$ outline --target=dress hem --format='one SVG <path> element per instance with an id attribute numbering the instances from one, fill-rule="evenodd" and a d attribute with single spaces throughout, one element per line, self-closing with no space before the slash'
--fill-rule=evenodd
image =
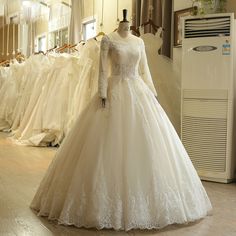
<path id="1" fill-rule="evenodd" d="M 90 229 L 103 230 L 107 229 L 108 230 L 122 231 L 141 230 L 160 230 L 166 227 L 175 225 L 179 225 L 185 226 L 195 222 L 196 223 L 201 220 L 208 216 L 211 216 L 212 214 L 212 210 L 210 210 L 205 214 L 195 218 L 185 221 L 175 221 L 168 223 L 165 224 L 161 226 L 156 225 L 148 226 L 134 226 L 136 225 L 129 227 L 120 227 L 108 226 L 111 224 L 108 224 L 104 223 L 103 225 L 99 226 L 94 226 L 83 224 L 74 223 L 70 222 L 66 222 L 60 219 L 61 218 L 51 217 L 50 218 L 49 213 L 40 213 L 40 210 L 30 207 L 31 209 L 37 213 L 37 216 L 42 217 L 44 217 L 51 221 L 55 221 L 60 225 L 69 226 L 73 226 L 77 228 L 83 228 Z"/>

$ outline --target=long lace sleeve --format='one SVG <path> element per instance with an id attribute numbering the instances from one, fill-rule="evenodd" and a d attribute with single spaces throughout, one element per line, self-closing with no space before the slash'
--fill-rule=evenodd
<path id="1" fill-rule="evenodd" d="M 98 88 L 99 96 L 102 98 L 107 98 L 108 76 L 108 67 L 109 69 L 108 62 L 108 55 L 110 42 L 109 44 L 109 38 L 106 36 L 105 35 L 102 39 L 101 43 L 100 52 L 100 56 L 99 71 Z"/>
<path id="2" fill-rule="evenodd" d="M 142 78 L 147 85 L 153 93 L 156 97 L 157 95 L 157 93 L 153 83 L 149 68 L 147 61 L 147 59 L 145 49 L 144 43 L 145 42 L 141 41 L 141 57 L 139 65 L 139 72 Z"/>

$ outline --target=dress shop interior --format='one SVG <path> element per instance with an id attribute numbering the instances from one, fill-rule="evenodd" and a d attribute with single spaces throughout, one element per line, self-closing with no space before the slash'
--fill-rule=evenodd
<path id="1" fill-rule="evenodd" d="M 0 236 L 35 236 L 129 236 L 236 236 L 236 0 L 0 0 Z"/>

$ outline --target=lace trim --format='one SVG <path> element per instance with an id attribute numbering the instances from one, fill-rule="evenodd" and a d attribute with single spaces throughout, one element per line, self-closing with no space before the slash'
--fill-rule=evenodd
<path id="1" fill-rule="evenodd" d="M 117 196 L 109 196 L 105 188 L 102 183 L 101 186 L 97 187 L 92 195 L 87 195 L 83 192 L 79 194 L 79 197 L 75 197 L 75 194 L 67 194 L 65 200 L 65 195 L 51 193 L 54 195 L 49 198 L 34 202 L 31 207 L 37 211 L 39 216 L 46 216 L 51 220 L 57 220 L 59 224 L 74 225 L 78 227 L 94 227 L 98 229 L 107 228 L 112 228 L 117 230 L 144 229 L 159 229 L 174 223 L 183 224 L 197 220 L 202 218 L 209 214 L 212 208 L 206 194 L 202 191 L 200 186 L 195 187 L 199 190 L 195 192 L 185 189 L 184 194 L 177 189 L 169 188 L 168 187 L 164 193 L 158 193 L 157 189 L 147 190 L 152 192 L 150 196 L 145 194 L 145 195 L 132 195 L 131 190 L 126 193 L 126 197 L 115 194 Z M 114 192 L 121 192 L 114 189 Z"/>
<path id="2" fill-rule="evenodd" d="M 181 220 L 171 221 L 162 225 L 161 226 L 158 222 L 152 223 L 153 224 L 147 222 L 141 225 L 137 223 L 132 223 L 126 226 L 116 226 L 110 222 L 103 222 L 98 224 L 93 222 L 89 223 L 81 223 L 73 221 L 64 221 L 57 217 L 51 217 L 50 218 L 49 213 L 40 213 L 39 210 L 32 208 L 34 210 L 39 213 L 36 215 L 43 217 L 47 217 L 49 221 L 50 220 L 55 221 L 59 224 L 67 226 L 74 226 L 80 228 L 95 229 L 99 230 L 106 229 L 113 229 L 119 231 L 128 231 L 136 229 L 145 230 L 145 229 L 150 230 L 161 229 L 166 227 L 169 225 L 179 224 L 186 225 L 199 221 L 207 216 L 208 216 L 212 215 L 211 211 L 209 211 L 204 214 L 198 216 L 191 219 L 185 220 Z"/>

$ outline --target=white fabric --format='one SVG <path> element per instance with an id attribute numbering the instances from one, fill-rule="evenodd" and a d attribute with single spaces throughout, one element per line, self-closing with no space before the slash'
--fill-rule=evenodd
<path id="1" fill-rule="evenodd" d="M 79 42 L 80 42 L 82 34 L 82 20 L 84 17 L 84 5 L 83 0 L 71 0 L 71 14 L 70 23 L 69 36 L 69 40 L 71 44 L 75 44 Z"/>
<path id="2" fill-rule="evenodd" d="M 21 137 L 23 132 L 27 126 L 31 116 L 39 98 L 40 94 L 42 93 L 42 89 L 45 84 L 45 82 L 50 71 L 50 69 L 53 63 L 54 59 L 53 57 L 45 57 L 43 61 L 41 62 L 43 62 L 37 71 L 38 71 L 38 75 L 35 79 L 34 85 L 32 89 L 32 92 L 23 116 L 21 120 L 19 125 L 14 132 L 14 138 L 17 139 Z"/>
<path id="3" fill-rule="evenodd" d="M 10 67 L 0 67 L 0 131 L 12 131 L 13 136 L 11 139 L 18 144 L 40 146 L 56 145 L 60 144 L 79 115 L 85 108 L 97 91 L 98 79 L 98 70 L 100 42 L 90 38 L 85 44 L 81 44 L 78 52 L 72 54 L 62 53 L 51 53 L 46 56 L 41 54 L 35 55 L 31 55 L 24 63 L 20 64 L 15 60 L 10 64 Z"/>
<path id="4" fill-rule="evenodd" d="M 10 129 L 13 123 L 14 119 L 14 112 L 15 106 L 17 102 L 18 97 L 21 95 L 22 90 L 22 82 L 23 80 L 21 79 L 24 73 L 24 66 L 16 62 L 11 66 L 11 70 L 8 70 L 8 72 L 4 82 L 1 87 L 0 92 L 0 130 L 5 130 Z"/>
<path id="5" fill-rule="evenodd" d="M 62 224 L 88 227 L 121 229 L 128 230 L 135 228 L 149 229 L 154 228 L 161 228 L 169 224 L 178 223 L 185 223 L 197 220 L 207 215 L 212 207 L 207 195 L 195 170 L 178 136 L 165 113 L 155 97 L 151 80 L 139 76 L 138 69 L 144 48 L 142 40 L 134 36 L 124 39 L 120 38 L 115 31 L 103 39 L 101 47 L 101 68 L 99 88 L 99 93 L 93 99 L 87 108 L 82 113 L 61 146 L 41 183 L 31 204 L 32 208 L 38 211 L 38 215 L 46 216 L 50 219 L 56 219 Z M 106 107 L 102 109 L 100 96 L 107 98 Z M 106 66 L 111 67 L 111 72 L 107 73 Z"/>
<path id="6" fill-rule="evenodd" d="M 37 88 L 40 92 L 37 97 L 34 101 L 35 107 L 30 106 L 31 113 L 28 119 L 27 123 L 23 123 L 19 128 L 15 137 L 17 137 L 19 142 L 24 144 L 38 146 L 43 146 L 47 145 L 51 143 L 54 145 L 59 144 L 63 140 L 64 136 L 64 130 L 66 123 L 68 107 L 69 97 L 74 95 L 69 93 L 71 92 L 71 87 L 75 87 L 78 74 L 76 70 L 72 71 L 72 63 L 76 63 L 76 57 L 75 62 L 72 56 L 65 54 L 60 55 L 56 55 L 53 59 L 53 63 L 50 67 L 45 78 L 45 73 L 42 73 L 39 79 L 44 82 L 39 82 Z"/>
<path id="7" fill-rule="evenodd" d="M 31 84 L 30 81 L 34 81 L 34 86 L 26 89 L 24 93 L 30 93 L 26 108 L 22 110 L 22 106 L 16 106 L 18 111 L 24 110 L 23 116 L 20 120 L 20 122 L 16 122 L 14 134 L 14 138 L 19 144 L 39 146 L 57 145 L 61 143 L 75 121 L 79 115 L 85 108 L 97 91 L 99 47 L 100 43 L 91 38 L 85 45 L 80 48 L 79 55 L 70 55 L 65 53 L 61 54 L 51 54 L 47 57 L 41 55 L 43 58 L 33 56 L 34 60 L 40 63 L 40 70 L 33 70 L 39 73 L 37 76 L 31 76 L 27 84 Z M 27 100 L 21 98 L 18 103 L 20 104 Z M 31 67 L 37 67 L 34 63 L 30 62 Z"/>
<path id="8" fill-rule="evenodd" d="M 71 127 L 72 125 L 77 119 L 79 115 L 87 106 L 91 100 L 93 96 L 97 93 L 98 85 L 98 71 L 100 43 L 100 42 L 97 41 L 93 39 L 89 39 L 79 50 L 80 54 L 79 67 L 81 67 L 80 72 L 80 82 L 77 84 L 71 105 L 72 105 L 72 108 L 70 118 L 69 126 Z"/>
<path id="9" fill-rule="evenodd" d="M 111 76 L 116 76 L 122 74 L 123 78 L 130 78 L 128 77 L 134 78 L 140 75 L 145 82 L 157 97 L 157 94 L 155 88 L 153 84 L 150 72 L 148 67 L 146 55 L 143 41 L 141 39 L 138 44 L 137 41 L 136 36 L 134 40 L 131 34 L 126 38 L 122 40 L 118 33 L 111 35 L 112 39 L 117 44 L 112 44 L 108 37 L 104 35 L 101 45 L 100 65 L 99 82 L 99 95 L 103 98 L 107 98 L 107 92 L 109 68 L 108 56 L 108 52 L 111 51 L 111 58 L 113 58 L 113 62 L 111 70 Z M 133 48 L 135 54 L 128 55 L 133 57 L 127 58 L 126 54 L 114 50 L 110 50 L 118 45 L 122 51 L 122 46 L 126 43 L 135 40 L 136 46 L 140 48 L 137 56 L 137 51 Z M 138 63 L 136 62 L 138 58 Z M 134 61 L 132 60 L 134 57 Z M 114 62 L 117 61 L 117 63 Z"/>
<path id="10" fill-rule="evenodd" d="M 13 114 L 13 123 L 11 126 L 11 130 L 16 130 L 19 126 L 24 116 L 30 100 L 34 90 L 33 89 L 38 78 L 47 63 L 47 58 L 41 54 L 37 55 L 34 55 L 29 58 L 24 64 L 24 74 L 21 74 L 21 78 L 20 76 L 19 79 L 21 85 L 20 89 L 20 93 L 18 94 L 18 98 L 16 103 L 15 106 Z"/>
<path id="11" fill-rule="evenodd" d="M 0 90 L 6 80 L 8 75 L 9 69 L 9 67 L 0 67 Z"/>
<path id="12" fill-rule="evenodd" d="M 158 53 L 163 43 L 163 41 L 160 35 L 161 33 L 161 27 L 155 35 L 150 33 L 144 34 L 143 28 L 140 26 L 140 33 L 145 45 L 148 63 L 155 87 L 157 90 L 158 96 L 158 100 L 161 105 L 167 114 L 169 118 L 174 126 L 177 132 L 180 133 L 180 111 L 181 97 L 180 86 L 181 78 L 179 69 L 175 67 L 172 60 Z"/>

